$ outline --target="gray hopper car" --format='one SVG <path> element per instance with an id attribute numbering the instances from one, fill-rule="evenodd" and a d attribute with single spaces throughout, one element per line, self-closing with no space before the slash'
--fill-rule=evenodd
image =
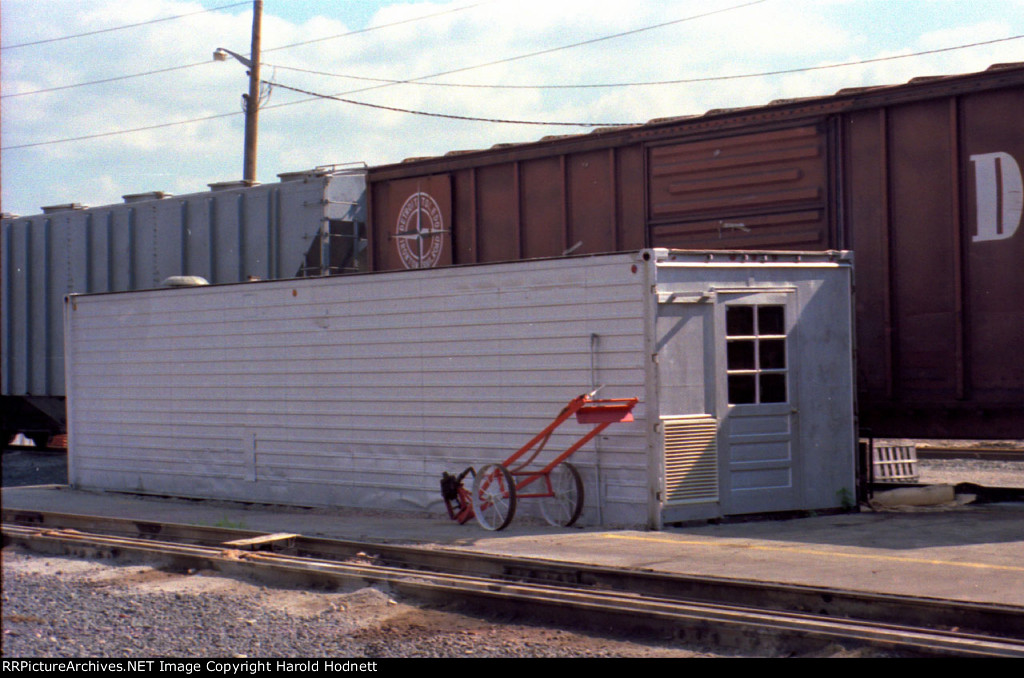
<path id="1" fill-rule="evenodd" d="M 160 287 L 167 278 L 196 275 L 211 283 L 312 276 L 361 271 L 365 266 L 365 171 L 327 168 L 281 175 L 280 183 L 250 186 L 239 183 L 212 184 L 209 192 L 178 196 L 156 193 L 125 196 L 125 203 L 86 209 L 76 204 L 48 207 L 40 215 L 4 218 L 0 235 L 0 287 L 2 295 L 0 434 L 6 444 L 8 436 L 21 431 L 41 444 L 64 428 L 65 408 L 63 301 L 68 294 L 133 290 Z"/>

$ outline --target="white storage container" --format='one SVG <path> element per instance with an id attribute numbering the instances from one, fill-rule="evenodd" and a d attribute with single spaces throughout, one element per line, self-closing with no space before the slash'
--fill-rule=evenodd
<path id="1" fill-rule="evenodd" d="M 740 514 L 838 507 L 855 496 L 851 294 L 851 259 L 846 253 L 642 252 L 327 278 L 274 281 L 69 297 L 67 312 L 67 381 L 69 390 L 70 482 L 79 487 L 263 502 L 444 512 L 438 483 L 442 472 L 502 461 L 548 424 L 571 398 L 602 384 L 601 398 L 640 397 L 632 422 L 614 424 L 571 458 L 583 473 L 587 499 L 582 524 L 661 526 L 669 522 Z M 569 421 L 547 444 L 551 454 L 568 447 L 588 429 Z"/>

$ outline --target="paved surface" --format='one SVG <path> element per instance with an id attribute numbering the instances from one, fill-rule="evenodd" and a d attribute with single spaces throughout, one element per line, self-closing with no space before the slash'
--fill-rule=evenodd
<path id="1" fill-rule="evenodd" d="M 488 532 L 473 522 L 461 526 L 440 515 L 317 509 L 161 498 L 71 490 L 64 486 L 3 488 L 3 507 L 279 532 L 286 531 L 321 537 L 422 544 L 437 547 L 688 574 L 697 574 L 1002 604 L 1024 607 L 1024 503 L 991 504 L 904 512 L 874 512 L 666 529 L 660 532 L 587 529 L 560 529 L 517 518 L 504 532 Z"/>

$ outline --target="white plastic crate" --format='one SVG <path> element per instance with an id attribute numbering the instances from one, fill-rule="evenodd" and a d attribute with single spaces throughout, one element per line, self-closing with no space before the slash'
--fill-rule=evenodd
<path id="1" fill-rule="evenodd" d="M 912 444 L 902 445 L 875 445 L 872 450 L 872 457 L 874 472 L 874 480 L 881 483 L 912 482 L 918 481 L 916 446 Z"/>

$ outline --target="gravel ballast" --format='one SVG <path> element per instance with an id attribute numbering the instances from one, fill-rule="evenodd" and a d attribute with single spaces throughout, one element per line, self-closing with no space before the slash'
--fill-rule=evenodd
<path id="1" fill-rule="evenodd" d="M 489 619 L 456 611 L 422 608 L 396 599 L 377 587 L 338 592 L 278 589 L 204 572 L 170 573 L 144 565 L 118 565 L 113 562 L 42 556 L 8 547 L 3 552 L 3 657 L 40 658 L 222 657 L 227 658 L 292 657 L 348 657 L 381 658 L 439 657 L 676 657 L 716 656 L 710 652 L 642 640 L 598 635 L 536 625 L 510 619 Z"/>
<path id="2" fill-rule="evenodd" d="M 549 627 L 516 618 L 486 617 L 460 610 L 424 608 L 376 588 L 332 592 L 279 589 L 205 572 L 169 572 L 146 565 L 124 565 L 112 561 L 42 556 L 10 547 L 3 549 L 2 628 L 2 657 L 32 658 L 223 657 L 227 658 L 304 657 L 364 658 L 447 657 L 658 657 L 735 656 L 729 649 L 683 647 L 671 640 L 623 637 L 612 629 L 605 633 Z M 922 481 L 943 483 L 976 482 L 1005 487 L 1024 486 L 1024 463 L 958 460 L 921 461 Z M 63 454 L 6 451 L 3 457 L 4 486 L 64 482 L 66 470 Z M 879 656 L 872 651 L 833 647 L 821 653 L 825 656 Z"/>

